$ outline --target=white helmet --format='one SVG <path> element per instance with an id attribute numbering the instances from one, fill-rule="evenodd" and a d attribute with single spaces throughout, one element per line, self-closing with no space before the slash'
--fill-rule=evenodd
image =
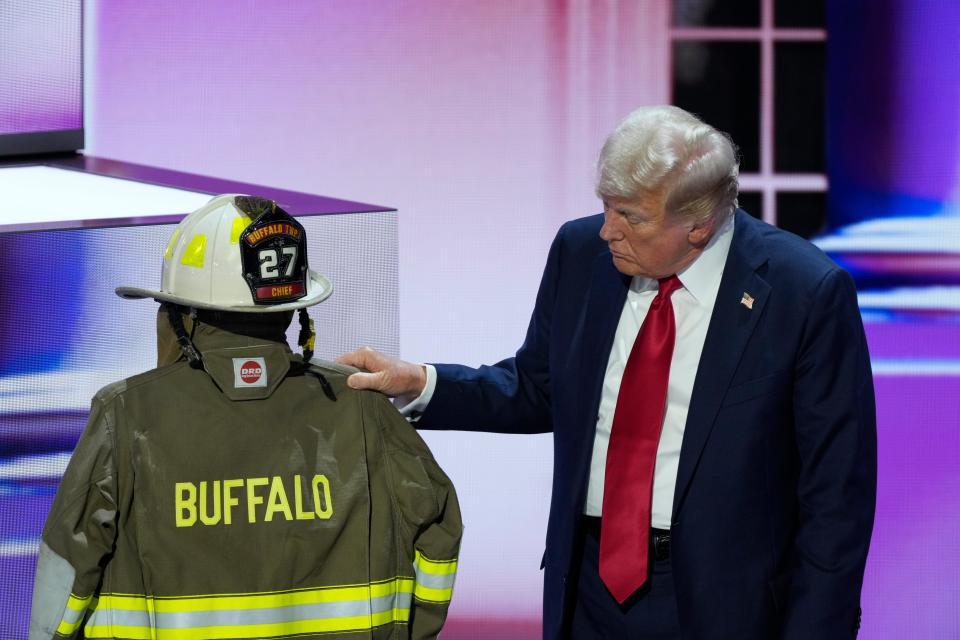
<path id="1" fill-rule="evenodd" d="M 188 307 L 239 312 L 278 312 L 305 308 L 325 300 L 333 291 L 329 280 L 308 269 L 304 228 L 273 201 L 262 198 L 229 194 L 214 197 L 204 206 L 183 219 L 172 234 L 164 255 L 160 291 L 124 286 L 115 288 L 119 296 L 132 299 L 151 298 Z"/>

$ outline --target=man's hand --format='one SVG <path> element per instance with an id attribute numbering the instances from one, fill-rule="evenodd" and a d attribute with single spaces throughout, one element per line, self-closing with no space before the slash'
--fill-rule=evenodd
<path id="1" fill-rule="evenodd" d="M 372 389 L 397 398 L 404 404 L 411 402 L 421 394 L 427 382 L 426 370 L 423 366 L 387 356 L 369 347 L 364 347 L 355 351 L 339 356 L 337 362 L 369 371 L 371 373 L 355 373 L 348 377 L 347 384 L 353 389 Z"/>

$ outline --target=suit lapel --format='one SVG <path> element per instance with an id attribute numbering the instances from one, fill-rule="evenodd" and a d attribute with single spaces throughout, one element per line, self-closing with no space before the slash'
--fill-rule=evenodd
<path id="1" fill-rule="evenodd" d="M 620 273 L 614 266 L 609 251 L 605 248 L 594 260 L 591 283 L 583 323 L 582 351 L 580 355 L 581 366 L 576 369 L 585 387 L 586 394 L 580 407 L 578 424 L 586 424 L 582 433 L 592 436 L 595 432 L 597 414 L 605 371 L 615 333 L 627 294 L 631 278 Z M 588 450 L 587 460 L 592 446 Z"/>
<path id="2" fill-rule="evenodd" d="M 762 313 L 770 291 L 770 285 L 758 275 L 757 270 L 767 259 L 757 225 L 748 215 L 738 211 L 734 233 L 695 379 L 682 443 L 675 489 L 673 511 L 675 519 L 679 512 L 705 445 L 714 426 L 715 419 L 747 343 Z M 745 293 L 752 301 L 744 299 Z"/>

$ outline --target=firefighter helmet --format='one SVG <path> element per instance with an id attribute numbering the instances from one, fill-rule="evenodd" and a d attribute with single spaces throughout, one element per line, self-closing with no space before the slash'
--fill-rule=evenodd
<path id="1" fill-rule="evenodd" d="M 184 218 L 173 232 L 164 254 L 160 290 L 123 286 L 116 289 L 118 296 L 131 299 L 150 298 L 189 307 L 240 312 L 279 312 L 305 308 L 325 300 L 333 290 L 328 279 L 308 269 L 306 235 L 301 224 L 271 200 L 243 195 L 221 195 L 213 198 L 203 207 Z"/>

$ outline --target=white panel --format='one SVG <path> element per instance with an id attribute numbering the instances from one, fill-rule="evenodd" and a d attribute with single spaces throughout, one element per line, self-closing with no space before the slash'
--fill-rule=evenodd
<path id="1" fill-rule="evenodd" d="M 161 215 L 185 214 L 200 207 L 213 196 L 190 191 L 46 166 L 16 166 L 0 168 L 0 225 L 121 218 Z"/>

